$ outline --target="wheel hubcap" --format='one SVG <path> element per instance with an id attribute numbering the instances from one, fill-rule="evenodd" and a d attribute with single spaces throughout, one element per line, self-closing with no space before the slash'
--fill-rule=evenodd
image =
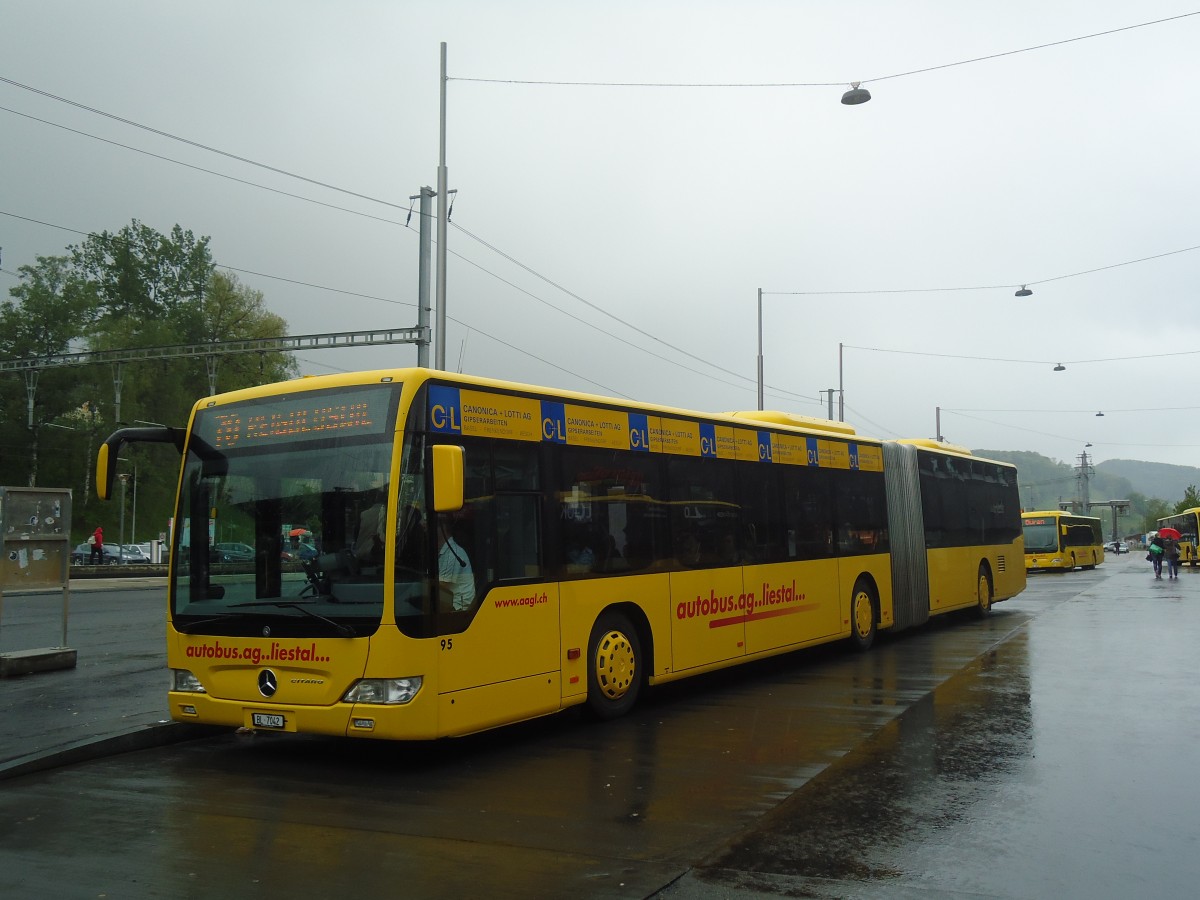
<path id="1" fill-rule="evenodd" d="M 979 605 L 981 609 L 986 610 L 990 607 L 990 592 L 988 582 L 986 577 L 981 575 L 979 582 L 978 593 Z"/>
<path id="2" fill-rule="evenodd" d="M 631 643 L 625 635 L 618 631 L 610 631 L 602 637 L 598 643 L 595 662 L 597 683 L 604 696 L 612 700 L 619 699 L 627 693 L 633 683 L 636 670 L 636 661 Z"/>
<path id="3" fill-rule="evenodd" d="M 873 612 L 870 597 L 866 592 L 858 592 L 855 597 L 855 609 L 854 613 L 856 633 L 860 637 L 866 637 L 871 631 Z"/>

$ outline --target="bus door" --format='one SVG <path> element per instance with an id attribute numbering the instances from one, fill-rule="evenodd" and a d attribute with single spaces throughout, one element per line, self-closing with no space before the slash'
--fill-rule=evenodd
<path id="1" fill-rule="evenodd" d="M 444 733 L 459 734 L 559 709 L 561 698 L 559 595 L 557 584 L 548 579 L 542 556 L 542 474 L 536 445 L 517 442 L 462 439 L 465 450 L 465 505 L 454 513 L 435 514 L 436 559 L 438 588 L 435 618 L 438 664 L 439 719 Z"/>

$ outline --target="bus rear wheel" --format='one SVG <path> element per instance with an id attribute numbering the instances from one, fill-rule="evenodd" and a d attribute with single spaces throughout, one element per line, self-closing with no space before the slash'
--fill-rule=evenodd
<path id="1" fill-rule="evenodd" d="M 588 705 L 593 715 L 601 719 L 611 719 L 626 714 L 636 702 L 643 681 L 641 648 L 639 635 L 628 617 L 618 612 L 606 612 L 597 619 L 590 635 L 588 657 Z"/>
<path id="2" fill-rule="evenodd" d="M 872 646 L 876 635 L 878 602 L 873 588 L 869 582 L 860 578 L 855 584 L 852 594 L 850 611 L 851 623 L 850 643 L 856 650 L 866 651 Z"/>
<path id="3" fill-rule="evenodd" d="M 981 618 L 986 616 L 991 612 L 993 597 L 993 590 L 990 576 L 986 567 L 982 563 L 979 568 L 978 576 L 976 613 Z"/>

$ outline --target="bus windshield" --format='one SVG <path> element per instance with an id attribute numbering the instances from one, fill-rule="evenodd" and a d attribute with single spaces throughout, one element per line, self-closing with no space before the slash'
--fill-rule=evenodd
<path id="1" fill-rule="evenodd" d="M 1055 552 L 1059 549 L 1058 538 L 1058 526 L 1055 519 L 1035 524 L 1027 522 L 1023 525 L 1024 544 L 1026 553 L 1048 553 Z"/>
<path id="2" fill-rule="evenodd" d="M 171 603 L 174 624 L 180 632 L 280 636 L 352 636 L 372 633 L 379 625 L 384 607 L 384 551 L 398 386 L 389 384 L 338 392 L 336 403 L 309 391 L 198 410 L 188 446 L 173 537 Z M 420 483 L 419 471 L 406 473 L 405 483 Z"/>

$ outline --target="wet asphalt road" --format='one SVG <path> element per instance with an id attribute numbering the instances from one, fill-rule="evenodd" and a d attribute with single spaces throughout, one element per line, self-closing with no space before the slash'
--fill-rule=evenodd
<path id="1" fill-rule="evenodd" d="M 830 647 L 659 689 L 626 720 L 596 725 L 572 713 L 476 737 L 433 744 L 397 745 L 271 735 L 220 737 L 109 758 L 0 782 L 0 896 L 9 897 L 521 897 L 1185 897 L 1198 892 L 1200 823 L 1192 777 L 1200 760 L 1200 715 L 1195 638 L 1200 632 L 1200 572 L 1187 572 L 1179 582 L 1153 582 L 1139 557 L 1122 555 L 1093 572 L 1035 576 L 1026 593 L 981 622 L 963 618 L 886 641 L 862 657 Z"/>

